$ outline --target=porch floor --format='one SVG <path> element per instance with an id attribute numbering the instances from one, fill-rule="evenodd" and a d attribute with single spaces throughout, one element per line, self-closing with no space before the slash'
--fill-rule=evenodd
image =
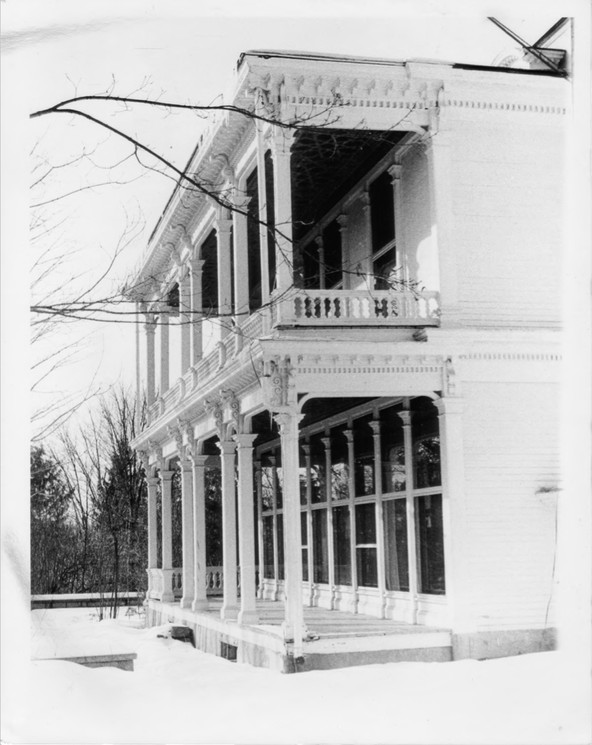
<path id="1" fill-rule="evenodd" d="M 304 610 L 304 618 L 309 637 L 303 642 L 303 660 L 298 670 L 323 669 L 356 665 L 400 661 L 448 661 L 452 659 L 451 630 L 416 625 L 354 613 L 307 606 Z M 284 606 L 282 601 L 257 600 L 259 624 L 241 627 L 236 621 L 220 619 L 222 598 L 209 598 L 209 608 L 196 612 L 181 609 L 178 603 L 162 603 L 151 601 L 150 605 L 158 613 L 155 623 L 168 621 L 188 625 L 194 629 L 197 648 L 220 655 L 220 642 L 235 645 L 238 650 L 237 660 L 261 666 L 282 669 L 287 673 L 286 652 L 282 636 L 282 623 L 284 619 Z"/>

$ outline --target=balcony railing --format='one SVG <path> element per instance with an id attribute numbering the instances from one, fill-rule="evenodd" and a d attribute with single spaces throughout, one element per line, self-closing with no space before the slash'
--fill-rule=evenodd
<path id="1" fill-rule="evenodd" d="M 439 324 L 440 309 L 438 292 L 432 291 L 415 292 L 411 291 L 397 292 L 386 290 L 298 290 L 283 298 L 274 305 L 273 326 L 307 326 L 311 327 L 326 326 L 434 326 Z"/>

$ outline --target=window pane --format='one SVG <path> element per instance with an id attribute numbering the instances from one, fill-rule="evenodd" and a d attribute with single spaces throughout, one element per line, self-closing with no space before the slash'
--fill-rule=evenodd
<path id="1" fill-rule="evenodd" d="M 370 426 L 372 419 L 372 414 L 354 421 L 353 429 L 354 437 L 354 461 L 355 483 L 355 496 L 361 496 L 370 495 L 375 493 L 375 467 L 374 444 L 373 432 Z"/>
<path id="2" fill-rule="evenodd" d="M 346 426 L 344 425 L 331 430 L 331 496 L 333 500 L 349 499 L 349 471 L 347 438 L 344 433 Z"/>
<path id="3" fill-rule="evenodd" d="M 387 500 L 383 503 L 385 532 L 385 554 L 386 586 L 387 590 L 409 591 L 408 551 L 406 507 L 405 499 Z"/>
<path id="4" fill-rule="evenodd" d="M 387 170 L 370 183 L 369 192 L 371 211 L 372 247 L 374 252 L 378 250 L 394 239 L 394 195 L 391 177 Z"/>
<path id="5" fill-rule="evenodd" d="M 381 433 L 382 492 L 384 493 L 404 491 L 406 486 L 405 471 L 405 460 L 403 424 L 397 413 L 402 410 L 402 406 L 393 406 L 380 411 Z"/>
<path id="6" fill-rule="evenodd" d="M 359 586 L 368 587 L 378 587 L 377 576 L 377 553 L 376 548 L 366 548 L 357 548 L 357 577 Z"/>
<path id="7" fill-rule="evenodd" d="M 265 512 L 273 509 L 273 470 L 270 464 L 269 454 L 263 454 L 261 462 L 261 477 L 262 499 L 262 510 Z"/>
<path id="8" fill-rule="evenodd" d="M 395 290 L 400 289 L 399 282 L 400 278 L 397 274 L 396 269 L 396 253 L 394 248 L 391 248 L 374 261 L 374 288 L 378 290 Z"/>
<path id="9" fill-rule="evenodd" d="M 326 463 L 325 448 L 321 439 L 323 435 L 315 435 L 310 438 L 311 452 L 311 480 L 312 494 L 311 492 L 312 503 L 326 502 L 326 483 L 325 479 Z"/>
<path id="10" fill-rule="evenodd" d="M 333 532 L 334 548 L 335 570 L 335 580 L 336 584 L 345 585 L 351 585 L 351 563 L 350 540 L 350 516 L 348 507 L 333 508 Z"/>
<path id="11" fill-rule="evenodd" d="M 356 544 L 376 544 L 376 528 L 375 507 L 374 503 L 357 505 L 355 514 L 356 518 Z"/>
<path id="12" fill-rule="evenodd" d="M 411 400 L 414 480 L 414 488 L 423 488 L 441 485 L 440 456 L 439 425 L 437 409 L 431 400 L 425 397 Z"/>
<path id="13" fill-rule="evenodd" d="M 277 509 L 282 509 L 283 505 L 283 472 L 281 464 L 281 459 L 278 451 L 278 457 L 276 457 L 276 499 Z"/>
<path id="14" fill-rule="evenodd" d="M 442 595 L 445 593 L 444 554 L 442 518 L 442 495 L 431 495 L 415 498 L 416 531 L 418 552 L 418 590 L 422 593 Z"/>
<path id="15" fill-rule="evenodd" d="M 263 556 L 264 562 L 263 573 L 265 578 L 270 579 L 274 579 L 273 546 L 273 516 L 268 516 L 263 518 Z"/>
<path id="16" fill-rule="evenodd" d="M 302 552 L 302 575 L 303 581 L 308 581 L 309 577 L 308 576 L 308 549 L 303 547 Z"/>
<path id="17" fill-rule="evenodd" d="M 278 579 L 283 580 L 284 578 L 284 545 L 283 522 L 283 515 L 279 514 L 281 515 L 277 515 L 277 532 L 278 554 Z"/>
<path id="18" fill-rule="evenodd" d="M 329 289 L 334 287 L 342 281 L 342 257 L 341 234 L 338 222 L 334 221 L 327 226 L 323 232 L 323 239 L 325 263 L 325 287 Z"/>
<path id="19" fill-rule="evenodd" d="M 260 239 L 259 212 L 258 183 L 257 169 L 255 168 L 246 181 L 246 191 L 249 198 L 247 210 L 249 219 L 247 219 L 247 244 L 249 299 L 249 307 L 251 311 L 261 307 L 261 276 Z"/>
<path id="20" fill-rule="evenodd" d="M 313 578 L 314 582 L 323 583 L 328 583 L 328 557 L 326 509 L 312 511 L 313 546 L 314 574 Z"/>

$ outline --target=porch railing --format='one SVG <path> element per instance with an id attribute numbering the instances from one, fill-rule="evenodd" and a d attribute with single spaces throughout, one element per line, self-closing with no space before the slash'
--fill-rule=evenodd
<path id="1" fill-rule="evenodd" d="M 149 589 L 148 593 L 150 598 L 159 600 L 172 601 L 180 599 L 183 594 L 183 583 L 182 585 L 183 573 L 182 568 L 165 569 L 155 568 L 147 569 L 149 581 Z M 206 567 L 206 591 L 207 595 L 214 596 L 223 594 L 223 566 Z"/>
<path id="2" fill-rule="evenodd" d="M 328 326 L 409 326 L 438 325 L 440 312 L 439 293 L 434 291 L 414 292 L 410 291 L 398 292 L 386 290 L 298 290 L 278 301 L 273 307 L 273 325 Z"/>

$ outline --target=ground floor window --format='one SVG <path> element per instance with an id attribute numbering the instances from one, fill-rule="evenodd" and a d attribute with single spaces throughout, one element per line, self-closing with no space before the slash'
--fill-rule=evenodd
<path id="1" fill-rule="evenodd" d="M 441 461 L 438 412 L 431 398 L 419 397 L 414 399 L 378 400 L 337 417 L 332 417 L 330 427 L 321 423 L 302 432 L 300 469 L 301 539 L 303 580 L 319 585 L 377 589 L 395 593 L 445 594 L 444 549 L 442 512 Z M 264 578 L 279 581 L 284 578 L 282 475 L 278 444 L 274 441 L 259 452 L 262 474 L 259 498 Z"/>

